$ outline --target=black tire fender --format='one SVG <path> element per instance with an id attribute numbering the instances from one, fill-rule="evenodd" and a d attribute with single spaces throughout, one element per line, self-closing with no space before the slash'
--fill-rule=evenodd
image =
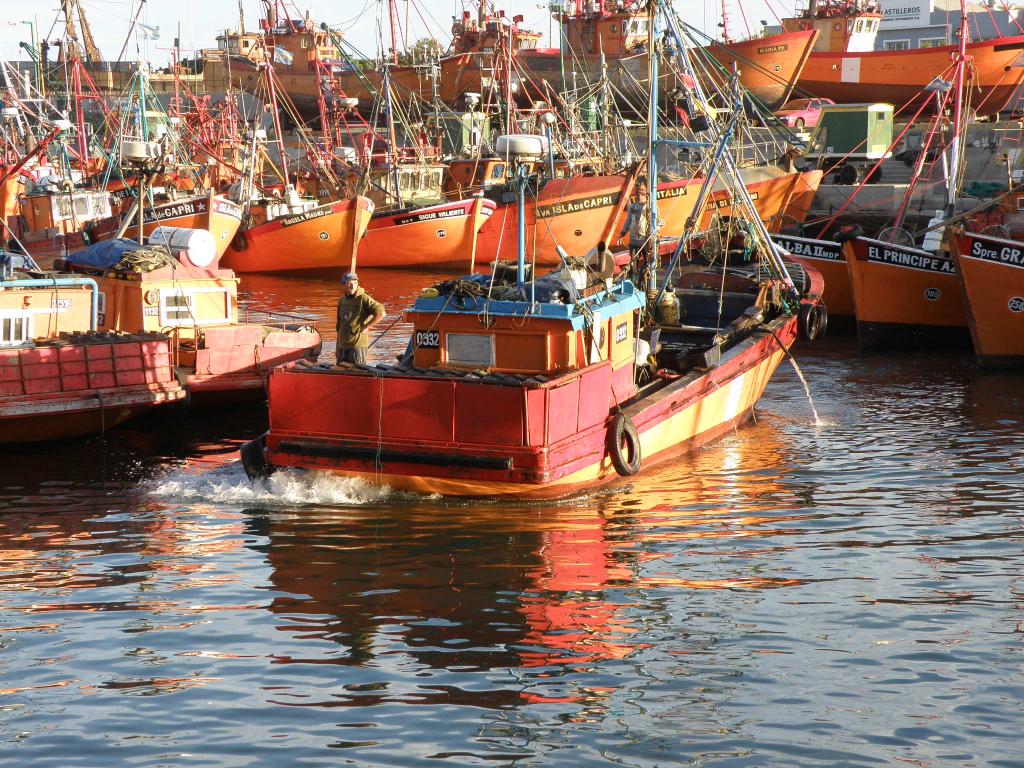
<path id="1" fill-rule="evenodd" d="M 250 480 L 262 479 L 271 475 L 275 468 L 266 459 L 264 451 L 266 444 L 266 433 L 259 437 L 242 445 L 240 451 L 241 461 L 247 476 Z"/>
<path id="2" fill-rule="evenodd" d="M 639 436 L 637 431 L 629 416 L 619 412 L 614 418 L 609 435 L 609 443 L 608 448 L 611 461 L 617 473 L 624 477 L 635 475 L 641 470 L 641 450 Z"/>
<path id="3" fill-rule="evenodd" d="M 248 240 L 244 232 L 238 229 L 233 237 L 231 243 L 232 248 L 239 252 L 244 251 L 248 248 Z"/>
<path id="4" fill-rule="evenodd" d="M 801 304 L 798 316 L 798 330 L 800 339 L 806 341 L 813 341 L 821 335 L 821 330 L 822 313 L 817 304 L 809 303 Z"/>

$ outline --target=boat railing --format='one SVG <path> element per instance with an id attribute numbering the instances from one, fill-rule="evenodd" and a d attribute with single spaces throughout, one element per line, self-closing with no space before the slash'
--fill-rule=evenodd
<path id="1" fill-rule="evenodd" d="M 284 329 L 299 326 L 309 326 L 315 329 L 317 321 L 316 315 L 305 313 L 286 313 L 254 308 L 248 301 L 238 301 L 238 323 L 276 327 Z"/>

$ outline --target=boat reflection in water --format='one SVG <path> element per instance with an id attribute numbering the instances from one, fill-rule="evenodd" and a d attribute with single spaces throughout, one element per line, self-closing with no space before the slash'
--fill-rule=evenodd
<path id="1" fill-rule="evenodd" d="M 276 593 L 268 609 L 286 619 L 276 627 L 291 637 L 273 661 L 285 664 L 330 664 L 372 668 L 373 687 L 351 687 L 329 694 L 280 690 L 271 695 L 274 703 L 298 706 L 357 706 L 388 702 L 457 703 L 493 708 L 545 702 L 594 704 L 614 691 L 557 681 L 609 660 L 627 660 L 650 646 L 636 643 L 637 617 L 650 611 L 660 590 L 772 589 L 803 583 L 783 573 L 773 574 L 758 557 L 765 537 L 794 532 L 786 524 L 799 518 L 778 511 L 796 503 L 796 494 L 780 481 L 788 450 L 778 433 L 766 425 L 725 439 L 721 444 L 598 495 L 556 505 L 454 504 L 402 496 L 364 506 L 303 508 L 298 515 L 253 510 L 248 533 L 271 567 L 269 580 Z M 687 542 L 714 537 L 737 541 L 752 538 L 762 543 L 742 547 L 751 567 L 730 578 L 679 578 L 669 575 L 685 569 L 670 561 L 688 558 Z M 513 687 L 507 679 L 488 676 L 486 684 L 471 673 L 524 669 Z M 309 482 L 348 483 L 351 494 L 359 494 L 360 482 L 306 472 Z M 765 509 L 765 517 L 750 512 Z"/>

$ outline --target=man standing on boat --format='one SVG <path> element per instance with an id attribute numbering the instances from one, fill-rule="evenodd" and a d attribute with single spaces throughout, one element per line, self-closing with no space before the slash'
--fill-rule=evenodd
<path id="1" fill-rule="evenodd" d="M 340 364 L 345 362 L 366 365 L 369 329 L 381 321 L 385 315 L 385 307 L 364 291 L 355 273 L 349 272 L 342 277 L 344 291 L 337 305 L 336 325 L 337 337 L 336 362 Z"/>
<path id="2" fill-rule="evenodd" d="M 629 233 L 630 269 L 630 278 L 639 284 L 643 284 L 649 258 L 651 234 L 647 181 L 642 177 L 637 180 L 633 201 L 628 206 L 626 220 L 619 234 L 617 241 L 620 246 L 625 235 Z"/>

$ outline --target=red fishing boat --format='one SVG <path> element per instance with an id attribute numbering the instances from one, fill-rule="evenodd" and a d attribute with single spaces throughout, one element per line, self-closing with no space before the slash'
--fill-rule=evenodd
<path id="1" fill-rule="evenodd" d="M 955 262 L 947 255 L 862 237 L 847 239 L 843 246 L 848 267 L 857 323 L 858 340 L 862 348 L 915 348 L 926 346 L 953 348 L 969 344 L 966 318 Z"/>
<path id="2" fill-rule="evenodd" d="M 1024 243 L 970 232 L 958 232 L 950 238 L 951 249 L 960 279 L 967 319 L 976 354 L 981 365 L 992 367 L 1018 367 L 1024 365 Z"/>
<path id="3" fill-rule="evenodd" d="M 819 35 L 798 82 L 801 92 L 843 103 L 888 102 L 899 108 L 909 104 L 910 113 L 923 106 L 927 112 L 934 105 L 934 97 L 924 89 L 938 77 L 950 82 L 960 46 L 950 45 L 904 50 L 874 51 L 874 42 L 882 17 L 877 3 L 845 0 L 811 0 L 806 12 L 799 17 L 782 19 L 785 31 L 817 30 Z M 1024 77 L 1024 35 L 968 43 L 965 51 L 971 62 L 968 74 L 972 110 L 981 115 L 995 115 L 1009 108 Z"/>
<path id="4" fill-rule="evenodd" d="M 820 277 L 796 288 L 772 248 L 765 248 L 765 261 L 748 270 L 692 265 L 683 271 L 678 287 L 652 292 L 653 302 L 629 280 L 589 279 L 585 271 L 566 269 L 537 279 L 526 267 L 526 237 L 520 237 L 515 268 L 498 265 L 487 275 L 470 275 L 429 288 L 404 315 L 413 328 L 407 353 L 398 364 L 360 366 L 295 364 L 274 372 L 269 383 L 270 431 L 242 449 L 243 465 L 252 477 L 282 466 L 325 470 L 398 489 L 461 496 L 557 497 L 602 484 L 701 445 L 749 418 L 761 393 L 797 335 L 798 321 L 794 308 L 820 291 Z M 520 165 L 514 180 L 519 232 L 525 232 L 527 173 Z M 533 161 L 543 154 L 541 137 L 515 137 L 516 153 Z M 660 322 L 650 326 L 642 318 L 658 315 Z M 665 273 L 675 275 L 675 258 Z"/>
<path id="5" fill-rule="evenodd" d="M 126 335 L 96 332 L 100 295 L 95 282 L 76 275 L 56 275 L 40 278 L 21 273 L 0 278 L 0 444 L 26 443 L 66 439 L 104 432 L 131 418 L 156 407 L 183 399 L 186 393 L 173 374 L 168 336 L 157 333 Z"/>

